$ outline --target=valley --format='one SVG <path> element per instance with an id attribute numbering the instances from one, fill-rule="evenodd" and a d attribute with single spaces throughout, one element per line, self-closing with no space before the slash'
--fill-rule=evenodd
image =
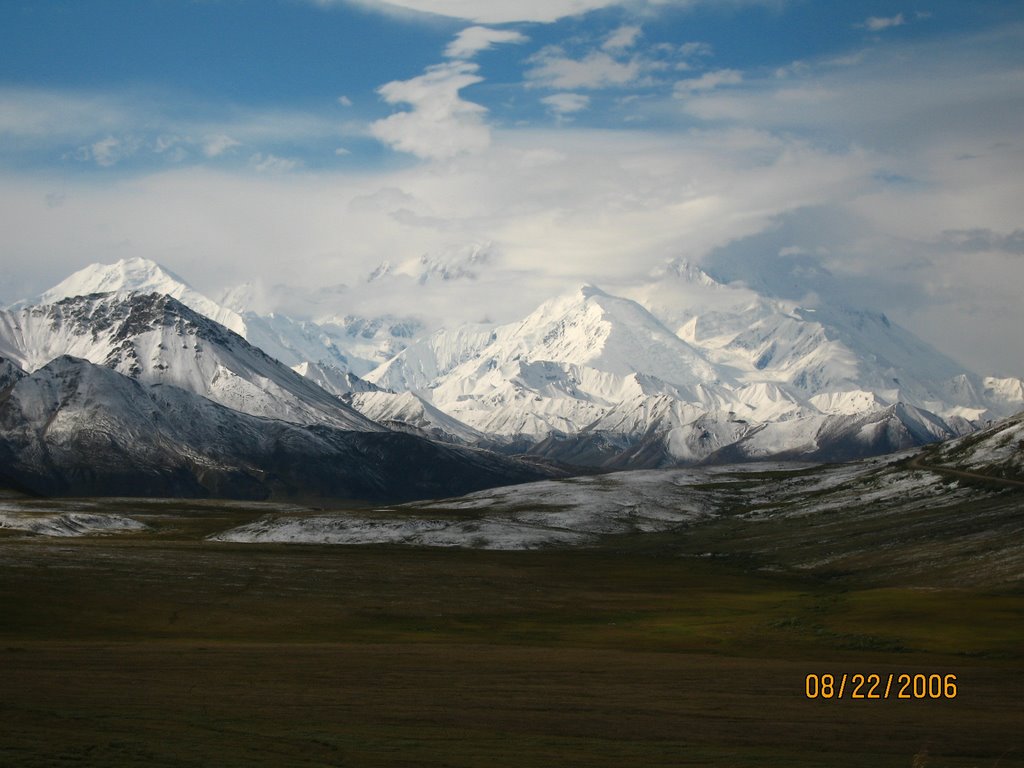
<path id="1" fill-rule="evenodd" d="M 29 499 L 8 493 L 0 511 L 1 714 L 5 730 L 0 760 L 16 765 L 279 766 L 671 765 L 1024 766 L 1019 707 L 1024 671 L 1024 522 L 1020 489 L 996 481 L 956 478 L 917 468 L 909 455 L 833 467 L 772 465 L 620 473 L 499 488 L 459 498 L 394 506 L 335 504 L 333 509 L 242 501 L 134 499 Z M 365 534 L 367 521 L 474 523 L 486 518 L 579 537 L 539 541 L 504 534 L 491 549 L 478 530 L 435 543 L 415 536 L 324 538 L 289 544 L 223 534 L 279 521 L 360 520 Z M 811 700 L 804 694 L 806 676 L 826 674 L 956 674 L 959 694 L 950 700 Z M 122 524 L 107 527 L 88 524 L 104 516 Z M 50 529 L 14 524 L 48 520 Z M 987 435 L 997 443 L 1011 427 Z"/>
<path id="2" fill-rule="evenodd" d="M 1019 702 L 1024 680 L 1023 392 L 1019 380 L 974 375 L 879 315 L 846 308 L 813 309 L 766 299 L 683 264 L 625 298 L 587 284 L 547 301 L 518 323 L 433 330 L 400 318 L 291 318 L 220 307 L 150 261 L 138 259 L 86 268 L 38 299 L 0 312 L 0 724 L 0 763 L 21 766 L 622 766 L 1024 766 Z M 862 699 L 806 695 L 809 685 L 861 674 L 889 680 L 956 680 L 956 696 Z"/>

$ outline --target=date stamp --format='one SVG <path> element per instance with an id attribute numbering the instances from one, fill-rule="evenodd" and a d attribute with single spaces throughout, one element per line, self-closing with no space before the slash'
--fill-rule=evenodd
<path id="1" fill-rule="evenodd" d="M 811 673 L 805 677 L 805 696 L 809 699 L 859 699 L 870 700 L 895 699 L 899 700 L 954 699 L 958 696 L 957 676 L 953 674 L 911 674 L 907 673 L 871 674 L 817 674 Z"/>

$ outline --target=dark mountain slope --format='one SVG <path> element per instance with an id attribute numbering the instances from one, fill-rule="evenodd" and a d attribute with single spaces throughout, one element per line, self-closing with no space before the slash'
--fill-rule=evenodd
<path id="1" fill-rule="evenodd" d="M 455 495 L 479 489 L 552 476 L 553 470 L 477 450 L 439 444 L 412 435 L 390 432 L 357 432 L 326 425 L 300 425 L 240 413 L 169 384 L 148 386 L 105 367 L 65 355 L 0 391 L 0 481 L 43 495 L 124 495 L 243 498 L 336 498 L 392 501 Z"/>

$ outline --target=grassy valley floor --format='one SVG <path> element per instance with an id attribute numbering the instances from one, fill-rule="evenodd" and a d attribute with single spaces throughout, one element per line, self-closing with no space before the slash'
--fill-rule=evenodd
<path id="1" fill-rule="evenodd" d="M 141 504 L 132 514 L 151 525 L 146 532 L 59 539 L 5 534 L 0 545 L 0 766 L 510 766 L 1024 766 L 1024 590 L 1014 586 L 966 587 L 887 583 L 877 575 L 784 571 L 768 565 L 726 520 L 689 532 L 610 537 L 588 549 L 509 552 L 405 547 L 217 544 L 202 537 L 265 513 L 242 504 Z M 956 698 L 897 699 L 807 698 L 806 675 L 842 674 L 956 674 Z"/>

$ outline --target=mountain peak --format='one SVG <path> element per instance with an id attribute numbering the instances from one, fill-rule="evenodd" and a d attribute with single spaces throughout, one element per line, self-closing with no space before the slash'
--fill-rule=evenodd
<path id="1" fill-rule="evenodd" d="M 706 287 L 717 287 L 722 285 L 708 274 L 696 264 L 682 257 L 670 261 L 654 273 L 657 278 L 671 277 L 681 279 L 685 282 Z"/>
<path id="2" fill-rule="evenodd" d="M 351 410 L 328 392 L 185 303 L 167 294 L 133 292 L 73 296 L 49 305 L 27 307 L 14 313 L 0 313 L 0 353 L 26 371 L 35 371 L 63 355 L 71 355 L 114 370 L 144 384 L 171 384 L 242 413 L 299 424 L 325 424 L 356 431 L 378 431 L 382 428 Z"/>
<path id="3" fill-rule="evenodd" d="M 641 305 L 630 299 L 610 294 L 591 284 L 582 284 L 573 291 L 543 304 L 517 325 L 513 334 L 529 360 L 542 360 L 587 366 L 617 375 L 628 376 L 638 371 L 651 374 L 664 381 L 685 386 L 716 381 L 719 377 L 702 355 L 668 329 Z"/>
<path id="4" fill-rule="evenodd" d="M 141 257 L 134 257 L 109 264 L 94 263 L 74 273 L 60 283 L 41 294 L 38 303 L 51 304 L 70 297 L 110 293 L 154 293 L 171 296 L 201 314 L 244 336 L 246 327 L 245 323 L 237 313 L 218 304 L 196 290 L 172 272 L 154 261 Z"/>
<path id="5" fill-rule="evenodd" d="M 44 292 L 40 297 L 45 304 L 71 296 L 98 293 L 121 292 L 139 290 L 145 287 L 155 290 L 166 287 L 172 290 L 180 286 L 189 287 L 184 281 L 154 261 L 141 257 L 126 258 L 110 264 L 93 263 L 77 271 L 55 286 Z"/>
<path id="6" fill-rule="evenodd" d="M 593 297 L 607 297 L 610 295 L 597 286 L 589 283 L 581 283 L 574 292 L 577 293 L 585 299 Z"/>

